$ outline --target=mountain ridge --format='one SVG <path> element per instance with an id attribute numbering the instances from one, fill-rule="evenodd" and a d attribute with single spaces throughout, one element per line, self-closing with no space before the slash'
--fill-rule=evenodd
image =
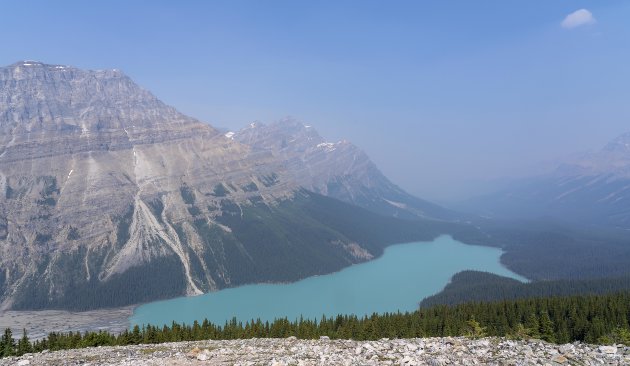
<path id="1" fill-rule="evenodd" d="M 454 206 L 455 208 L 491 217 L 520 218 L 549 216 L 561 220 L 578 223 L 630 228 L 630 153 L 630 133 L 624 133 L 613 139 L 598 151 L 580 156 L 559 164 L 555 170 L 548 174 L 518 180 L 498 191 Z"/>
<path id="2" fill-rule="evenodd" d="M 461 220 L 464 216 L 424 200 L 419 199 L 409 194 L 388 179 L 362 150 L 347 140 L 341 140 L 337 142 L 329 142 L 319 135 L 316 129 L 293 118 L 288 117 L 267 125 L 260 122 L 255 122 L 238 131 L 225 133 L 227 137 L 251 147 L 255 150 L 268 152 L 285 162 L 294 179 L 303 187 L 314 192 L 335 198 L 381 214 L 408 219 L 428 218 L 450 221 Z"/>
<path id="3" fill-rule="evenodd" d="M 183 295 L 191 295 L 252 282 L 293 280 L 338 269 L 380 255 L 384 246 L 395 242 L 433 238 L 449 229 L 442 223 L 413 215 L 414 221 L 393 219 L 304 189 L 316 186 L 298 178 L 301 167 L 291 165 L 291 159 L 279 158 L 273 150 L 259 149 L 225 136 L 211 126 L 177 112 L 117 70 L 86 71 L 67 66 L 22 61 L 0 69 L 0 257 L 0 302 L 3 308 L 26 309 L 62 308 L 83 310 L 106 306 L 118 306 Z"/>

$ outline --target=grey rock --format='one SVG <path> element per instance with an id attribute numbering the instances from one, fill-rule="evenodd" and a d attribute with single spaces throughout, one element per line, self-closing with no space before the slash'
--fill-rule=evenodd
<path id="1" fill-rule="evenodd" d="M 599 346 L 598 349 L 601 353 L 608 354 L 613 354 L 617 353 L 617 347 L 615 346 Z"/>
<path id="2" fill-rule="evenodd" d="M 559 347 L 558 350 L 561 354 L 570 354 L 575 352 L 575 346 L 571 344 L 564 344 Z"/>
<path id="3" fill-rule="evenodd" d="M 559 346 L 542 342 L 512 341 L 494 338 L 475 340 L 463 338 L 430 338 L 426 339 L 403 339 L 384 341 L 320 340 L 258 339 L 169 343 L 165 344 L 91 348 L 35 354 L 18 358 L 0 359 L 0 366 L 13 365 L 30 357 L 31 365 L 46 365 L 53 364 L 76 365 L 88 362 L 93 366 L 108 365 L 156 365 L 160 364 L 195 365 L 202 361 L 217 365 L 406 365 L 515 365 L 594 365 L 598 364 L 627 365 L 629 360 L 616 354 L 602 354 L 597 346 L 575 344 L 575 354 L 569 357 L 559 354 L 549 357 L 550 352 Z M 409 352 L 409 346 L 421 344 L 432 352 L 423 354 Z M 449 344 L 455 340 L 463 350 L 456 355 Z M 535 349 L 534 355 L 524 355 L 527 349 Z"/>
<path id="4" fill-rule="evenodd" d="M 205 350 L 196 355 L 196 359 L 200 361 L 205 361 L 210 359 L 210 355 L 208 351 L 206 350 Z"/>
<path id="5" fill-rule="evenodd" d="M 413 352 L 417 351 L 419 347 L 416 345 L 412 343 L 410 343 L 406 345 L 407 350 L 411 352 Z"/>

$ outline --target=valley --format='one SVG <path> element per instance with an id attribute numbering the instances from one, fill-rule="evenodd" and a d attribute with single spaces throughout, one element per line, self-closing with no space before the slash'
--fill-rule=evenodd
<path id="1" fill-rule="evenodd" d="M 257 284 L 228 289 L 194 297 L 185 297 L 145 304 L 135 309 L 130 321 L 132 325 L 183 323 L 190 324 L 199 319 L 206 319 L 218 325 L 236 319 L 257 319 L 270 322 L 277 318 L 300 319 L 318 319 L 323 315 L 330 317 L 340 314 L 354 314 L 360 317 L 376 313 L 388 313 L 412 311 L 416 309 L 420 300 L 438 292 L 446 285 L 454 274 L 463 270 L 476 270 L 489 272 L 521 281 L 527 281 L 503 267 L 500 263 L 501 249 L 466 245 L 446 236 L 441 236 L 430 242 L 423 242 L 393 245 L 387 248 L 382 256 L 369 262 L 355 265 L 332 274 L 313 277 L 289 284 Z"/>
<path id="2" fill-rule="evenodd" d="M 0 100 L 0 139 L 4 144 L 0 159 L 0 269 L 0 298 L 5 326 L 31 328 L 33 338 L 53 330 L 106 330 L 114 332 L 131 325 L 191 322 L 207 318 L 219 324 L 236 317 L 240 319 L 312 318 L 343 313 L 360 315 L 413 310 L 419 306 L 455 304 L 473 299 L 485 301 L 536 296 L 608 294 L 629 289 L 630 248 L 627 244 L 630 234 L 622 228 L 604 225 L 579 226 L 579 221 L 509 216 L 487 217 L 479 213 L 461 213 L 415 197 L 391 182 L 360 148 L 347 141 L 328 142 L 312 127 L 289 117 L 268 125 L 256 122 L 239 131 L 222 132 L 163 103 L 118 70 L 82 70 L 74 67 L 22 61 L 0 69 L 0 96 L 10 96 Z"/>
<path id="3" fill-rule="evenodd" d="M 390 1 L 73 1 L 2 2 L 0 65 L 0 365 L 234 365 L 559 366 L 630 365 L 630 72 L 630 1 Z"/>

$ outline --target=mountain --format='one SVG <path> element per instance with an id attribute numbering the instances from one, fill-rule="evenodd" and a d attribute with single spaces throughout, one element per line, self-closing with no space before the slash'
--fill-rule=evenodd
<path id="1" fill-rule="evenodd" d="M 516 218 L 548 216 L 566 221 L 584 224 L 593 224 L 623 228 L 630 228 L 630 133 L 626 133 L 614 139 L 597 152 L 582 155 L 572 160 L 562 163 L 550 174 L 519 180 L 492 194 L 470 200 L 454 207 L 491 217 Z"/>
<path id="2" fill-rule="evenodd" d="M 443 220 L 457 220 L 463 216 L 439 206 L 412 196 L 390 181 L 377 167 L 362 150 L 348 141 L 328 142 L 323 139 L 312 126 L 305 125 L 291 118 L 287 118 L 268 125 L 256 122 L 237 132 L 228 132 L 226 136 L 251 147 L 255 151 L 262 153 L 270 153 L 277 159 L 283 161 L 293 180 L 308 190 L 353 204 L 381 214 L 408 219 L 428 218 Z"/>
<path id="3" fill-rule="evenodd" d="M 284 282 L 333 271 L 380 255 L 385 245 L 434 237 L 451 229 L 444 222 L 417 218 L 431 215 L 442 219 L 442 209 L 412 197 L 390 183 L 360 150 L 347 143 L 306 147 L 309 136 L 317 139 L 309 129 L 290 122 L 277 125 L 277 129 L 287 128 L 286 136 L 300 135 L 300 142 L 286 141 L 287 149 L 269 133 L 268 146 L 256 135 L 243 131 L 230 138 L 208 125 L 184 115 L 163 103 L 118 70 L 87 71 L 67 66 L 24 61 L 0 69 L 0 300 L 2 308 L 25 309 L 61 308 L 84 309 L 130 304 L 183 295 L 192 295 L 253 282 Z M 417 219 L 412 221 L 382 216 L 373 211 Z M 368 210 L 333 199 L 337 197 L 373 210 Z"/>

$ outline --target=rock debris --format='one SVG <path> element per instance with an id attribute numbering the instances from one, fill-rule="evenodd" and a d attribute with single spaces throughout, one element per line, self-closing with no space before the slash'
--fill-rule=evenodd
<path id="1" fill-rule="evenodd" d="M 465 338 L 383 339 L 376 341 L 333 340 L 324 338 L 317 340 L 301 340 L 291 337 L 284 339 L 255 339 L 220 341 L 205 341 L 78 349 L 25 355 L 19 358 L 0 359 L 0 365 L 90 365 L 94 366 L 119 365 L 266 365 L 274 366 L 305 365 L 399 365 L 403 366 L 426 365 L 432 366 L 467 365 L 523 366 L 530 365 L 556 366 L 571 365 L 630 365 L 630 346 L 601 346 L 578 343 L 556 345 L 537 340 L 519 341 L 497 338 L 486 338 L 475 340 Z"/>

